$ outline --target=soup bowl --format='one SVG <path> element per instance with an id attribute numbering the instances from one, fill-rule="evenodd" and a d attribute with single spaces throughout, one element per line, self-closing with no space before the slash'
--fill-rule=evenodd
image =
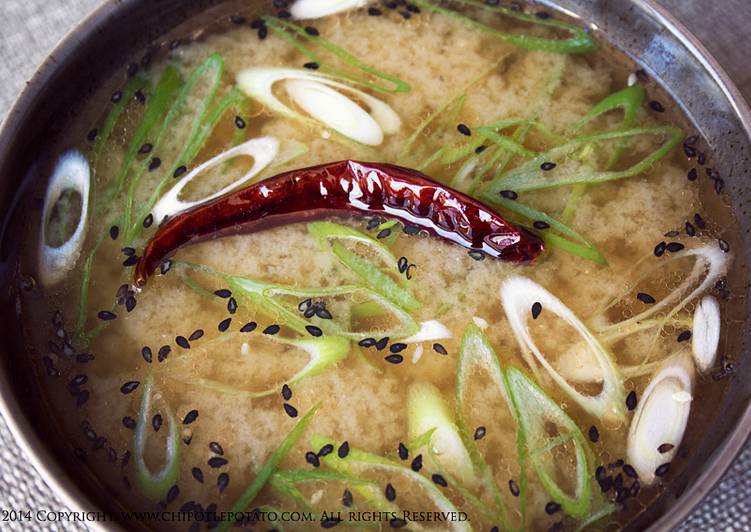
<path id="1" fill-rule="evenodd" d="M 36 468 L 65 504 L 75 510 L 113 512 L 124 510 L 77 457 L 40 397 L 33 366 L 39 357 L 27 349 L 19 333 L 22 327 L 18 310 L 19 293 L 30 288 L 31 279 L 21 277 L 16 269 L 21 245 L 18 228 L 25 222 L 20 202 L 39 175 L 39 154 L 51 151 L 66 134 L 86 134 L 65 129 L 95 93 L 108 89 L 114 72 L 132 62 L 146 62 L 152 54 L 169 45 L 177 31 L 181 36 L 227 16 L 240 7 L 246 8 L 256 0 L 121 0 L 108 2 L 98 9 L 60 44 L 33 77 L 7 117 L 0 133 L 0 205 L 6 216 L 2 226 L 0 254 L 0 329 L 0 408 L 15 437 Z M 751 113 L 738 91 L 704 47 L 666 11 L 646 0 L 559 0 L 542 2 L 551 8 L 576 18 L 633 59 L 676 100 L 720 163 L 717 169 L 722 173 L 741 232 L 742 244 L 735 257 L 745 266 L 751 253 L 751 219 L 746 212 L 751 205 L 751 181 L 748 176 L 751 153 Z M 751 379 L 733 378 L 722 397 L 717 416 L 704 429 L 705 437 L 690 450 L 682 465 L 661 495 L 628 526 L 633 530 L 660 530 L 676 527 L 715 485 L 745 444 L 751 430 Z M 747 342 L 751 320 L 743 324 L 743 348 L 732 357 L 744 369 L 751 361 Z M 103 520 L 90 525 L 114 530 L 124 524 Z M 143 526 L 129 522 L 128 528 Z"/>

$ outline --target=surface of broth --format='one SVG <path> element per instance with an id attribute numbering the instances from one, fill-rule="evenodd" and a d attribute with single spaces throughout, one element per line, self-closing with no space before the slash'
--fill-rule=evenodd
<path id="1" fill-rule="evenodd" d="M 126 199 L 127 187 L 109 203 L 101 200 L 119 169 L 145 108 L 135 100 L 129 103 L 93 166 L 92 214 L 83 255 L 62 285 L 43 289 L 43 299 L 25 302 L 28 343 L 54 364 L 56 379 L 41 375 L 45 393 L 72 445 L 126 509 L 178 508 L 193 500 L 205 510 L 230 510 L 301 416 L 319 405 L 310 427 L 281 463 L 284 470 L 313 470 L 304 453 L 314 451 L 311 435 L 321 435 L 366 452 L 395 459 L 399 442 L 409 443 L 407 392 L 416 383 L 431 383 L 453 410 L 460 342 L 468 324 L 479 323 L 492 344 L 503 368 L 516 367 L 535 378 L 586 435 L 595 425 L 600 440 L 588 443 L 597 464 L 634 485 L 622 470 L 630 413 L 624 422 L 590 416 L 542 372 L 532 373 L 510 328 L 498 295 L 502 282 L 514 274 L 524 276 L 547 288 L 587 324 L 621 321 L 644 310 L 636 291 L 662 298 L 675 288 L 691 267 L 688 260 L 633 284 L 658 259 L 652 252 L 659 241 L 679 241 L 689 248 L 735 241 L 732 216 L 722 198 L 712 190 L 712 179 L 687 180 L 687 172 L 698 165 L 677 147 L 654 166 L 636 176 L 588 187 L 569 222 L 607 258 L 607 267 L 554 247 L 531 266 L 472 259 L 463 248 L 423 235 L 405 235 L 398 224 L 387 241 L 393 254 L 415 265 L 406 286 L 423 305 L 410 313 L 418 323 L 436 319 L 449 328 L 452 337 L 438 340 L 449 355 L 433 350 L 433 341 L 407 345 L 401 365 L 383 360 L 390 351 L 359 347 L 353 340 L 346 359 L 292 386 L 291 403 L 300 414 L 293 419 L 284 411 L 280 387 L 306 363 L 305 353 L 262 332 L 276 320 L 238 297 L 239 309 L 229 314 L 226 300 L 211 294 L 227 283 L 183 263 L 201 264 L 223 273 L 298 288 L 325 288 L 362 283 L 310 234 L 306 223 L 297 223 L 257 233 L 209 240 L 178 251 L 171 271 L 150 281 L 131 312 L 113 302 L 119 286 L 132 280 L 132 268 L 122 267 L 124 239 L 105 236 Z M 444 146 L 462 141 L 456 124 L 480 125 L 514 117 L 533 118 L 555 134 L 563 135 L 600 100 L 625 87 L 633 69 L 609 53 L 563 54 L 527 50 L 467 27 L 455 18 L 424 12 L 405 18 L 386 8 L 383 16 L 370 16 L 364 9 L 316 20 L 312 25 L 329 40 L 410 84 L 406 93 L 371 93 L 394 108 L 403 126 L 374 149 L 343 140 L 330 131 L 274 114 L 255 101 L 225 114 L 191 164 L 191 168 L 228 148 L 239 134 L 234 115 L 243 117 L 245 138 L 269 136 L 306 145 L 308 150 L 264 175 L 348 158 L 417 166 L 432 154 L 430 143 Z M 204 34 L 173 49 L 142 74 L 156 81 L 169 63 L 186 79 L 211 54 L 219 51 L 225 62 L 218 95 L 229 91 L 241 71 L 254 65 L 299 68 L 308 60 L 274 31 L 261 41 L 247 23 Z M 508 493 L 509 480 L 521 481 L 515 421 L 499 390 L 483 371 L 472 372 L 463 414 L 471 431 L 484 426 L 486 435 L 475 442 L 489 464 L 513 525 L 521 524 L 521 500 Z M 123 419 L 136 419 L 148 374 L 154 378 L 154 407 L 147 420 L 146 465 L 155 470 L 161 467 L 171 414 L 180 430 L 179 491 L 150 500 L 139 493 L 133 466 L 134 432 Z M 619 365 L 633 365 L 690 349 L 675 340 L 683 326 L 671 325 L 630 335 L 609 345 Z M 347 481 L 316 481 L 297 486 L 318 520 L 318 512 L 377 511 Z M 178 123 L 157 152 L 137 156 L 138 161 L 160 158 L 165 167 L 145 172 L 132 192 L 135 213 L 147 203 L 158 183 L 173 170 L 168 164 L 187 143 L 188 124 Z M 577 347 L 573 330 L 544 309 L 531 326 L 537 343 L 552 361 Z M 575 529 L 579 521 L 545 508 L 551 500 L 532 471 L 525 489 L 527 528 L 544 531 L 557 523 Z M 437 505 L 403 475 L 367 471 L 380 494 L 390 481 L 403 511 L 433 511 Z M 414 522 L 409 527 L 489 529 L 498 525 L 451 482 L 445 492 L 469 518 L 469 522 Z M 732 265 L 726 286 L 712 289 L 721 297 L 724 321 L 720 352 L 732 353 L 737 343 L 729 326 L 739 321 L 738 268 Z M 203 197 L 234 181 L 250 165 L 240 158 L 196 179 L 184 192 L 189 198 Z M 593 528 L 625 525 L 670 482 L 670 474 L 632 497 Z M 686 124 L 672 109 L 660 113 L 645 102 L 658 100 L 671 107 L 657 87 L 640 77 L 649 94 L 635 117 L 637 125 Z M 520 194 L 520 201 L 548 213 L 561 213 L 568 202 L 571 186 Z M 306 506 L 272 483 L 264 488 L 248 508 L 305 511 Z M 570 440 L 549 453 L 560 485 L 572 490 L 575 466 Z M 94 250 L 82 337 L 75 334 L 87 257 Z M 433 123 L 406 155 L 401 151 L 424 118 L 439 110 L 449 125 Z M 701 422 L 714 416 L 708 400 L 705 408 L 694 408 L 684 446 L 699 438 Z M 719 398 L 725 386 L 708 375 L 698 377 L 694 397 Z M 625 150 L 619 167 L 639 161 L 655 144 L 640 137 Z M 622 113 L 610 112 L 585 127 L 586 132 L 618 129 Z M 424 171 L 446 184 L 462 165 L 430 163 Z M 382 229 L 358 217 L 330 219 L 374 236 Z M 389 518 L 361 516 L 345 526 L 389 528 Z M 473 11 L 472 15 L 504 29 L 519 30 L 517 22 Z M 523 141 L 527 149 L 543 151 L 550 144 L 544 135 L 532 131 Z M 650 375 L 625 379 L 625 389 L 641 396 Z M 699 212 L 708 225 L 691 238 L 685 234 L 685 226 Z M 592 481 L 596 509 L 615 496 Z M 158 228 L 155 222 L 132 245 L 138 252 Z M 200 329 L 204 334 L 182 349 L 175 339 Z M 210 442 L 218 442 L 228 463 L 212 468 L 206 461 L 220 456 Z M 272 387 L 280 392 L 252 399 L 242 393 Z M 318 523 L 285 522 L 268 525 L 303 530 Z M 355 506 L 346 509 L 341 503 L 344 489 L 352 490 Z M 94 157 L 90 142 L 71 140 L 71 145 Z M 113 307 L 118 319 L 103 322 L 96 313 Z M 186 528 L 190 523 L 150 522 L 148 526 Z M 454 114 L 445 106 L 463 95 L 464 105 Z M 96 355 L 84 365 L 76 361 L 75 352 Z M 425 478 L 442 469 L 426 459 Z M 547 35 L 545 28 L 523 24 L 526 32 Z M 131 394 L 121 392 L 125 382 L 141 383 Z M 187 412 L 199 411 L 194 423 L 182 424 Z M 158 432 L 152 429 L 156 412 L 165 420 Z M 253 332 L 239 332 L 251 320 L 259 324 Z M 228 331 L 218 331 L 219 322 L 232 317 Z M 31 227 L 28 241 L 38 242 L 38 227 Z M 55 332 L 63 329 L 72 353 Z M 604 311 L 612 300 L 622 297 L 625 302 Z M 146 345 L 152 352 L 151 364 L 143 359 Z M 78 375 L 86 375 L 85 383 L 71 385 Z M 35 247 L 26 266 L 33 272 Z M 170 345 L 170 353 L 159 357 L 160 347 Z M 473 492 L 487 506 L 487 493 Z M 692 316 L 693 302 L 680 315 Z M 597 385 L 579 388 L 597 394 Z M 671 474 L 681 468 L 679 454 Z M 283 327 L 281 337 L 296 336 Z M 187 108 L 204 104 L 187 100 Z M 192 468 L 201 468 L 201 483 Z"/>

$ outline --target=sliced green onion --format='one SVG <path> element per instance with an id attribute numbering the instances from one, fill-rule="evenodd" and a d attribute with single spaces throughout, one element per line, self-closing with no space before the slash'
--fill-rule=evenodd
<path id="1" fill-rule="evenodd" d="M 50 286 L 61 282 L 75 266 L 81 254 L 89 224 L 88 216 L 91 181 L 91 169 L 85 157 L 79 151 L 71 150 L 62 154 L 58 159 L 46 190 L 42 213 L 38 266 L 39 277 L 43 285 Z M 80 210 L 76 210 L 75 199 L 68 194 L 72 192 L 80 196 Z"/>
<path id="2" fill-rule="evenodd" d="M 683 138 L 683 130 L 672 126 L 662 126 L 660 127 L 640 127 L 594 134 L 576 138 L 539 155 L 490 182 L 483 190 L 483 196 L 489 198 L 498 195 L 501 190 L 513 190 L 518 192 L 551 188 L 580 183 L 593 184 L 622 179 L 637 175 L 647 170 L 669 153 Z M 564 173 L 560 171 L 561 163 L 579 149 L 589 144 L 611 140 L 626 139 L 643 135 L 663 136 L 667 138 L 661 146 L 627 169 L 616 171 L 607 170 L 601 171 L 594 170 L 588 171 L 578 170 L 574 172 Z M 558 162 L 559 168 L 551 172 L 547 172 L 541 169 L 542 163 L 551 162 Z"/>
<path id="3" fill-rule="evenodd" d="M 563 511 L 575 518 L 583 518 L 589 514 L 592 502 L 592 494 L 590 482 L 590 452 L 585 438 L 581 431 L 571 418 L 527 376 L 516 368 L 510 367 L 506 373 L 509 392 L 518 414 L 518 421 L 525 438 L 529 460 L 545 490 L 552 500 L 560 504 Z M 552 423 L 557 427 L 562 437 L 556 446 L 570 441 L 574 445 L 576 464 L 576 487 L 573 494 L 568 494 L 556 481 L 556 466 L 550 455 L 551 441 L 547 426 Z"/>
<path id="4" fill-rule="evenodd" d="M 502 527 L 507 530 L 511 528 L 508 521 L 508 513 L 499 489 L 493 477 L 493 472 L 477 446 L 465 418 L 464 413 L 468 408 L 465 401 L 465 395 L 471 375 L 479 369 L 488 375 L 500 394 L 508 405 L 513 416 L 517 415 L 508 393 L 506 379 L 496 354 L 483 332 L 475 324 L 470 324 L 465 330 L 459 351 L 455 395 L 458 428 L 465 446 L 474 465 L 487 489 L 491 494 L 500 515 Z M 520 506 L 523 520 L 525 515 L 525 501 L 522 499 Z M 521 476 L 525 476 L 524 467 L 521 467 Z M 519 480 L 523 485 L 527 482 Z M 518 457 L 522 458 L 521 451 Z"/>
<path id="5" fill-rule="evenodd" d="M 317 63 L 320 69 L 332 77 L 361 85 L 375 91 L 389 93 L 408 92 L 412 89 L 408 84 L 399 78 L 380 71 L 328 40 L 318 35 L 310 35 L 305 29 L 294 23 L 275 17 L 268 16 L 263 18 L 266 25 L 291 44 L 311 61 Z M 346 64 L 369 75 L 386 82 L 391 85 L 382 85 L 362 77 L 349 74 L 341 70 L 332 67 L 308 47 L 298 41 L 295 36 L 319 46 Z"/>
<path id="6" fill-rule="evenodd" d="M 554 381 L 579 405 L 590 414 L 606 421 L 610 419 L 625 421 L 624 405 L 625 395 L 621 376 L 611 354 L 606 348 L 565 304 L 543 287 L 531 280 L 523 277 L 514 276 L 505 280 L 501 286 L 500 293 L 502 303 L 509 323 L 522 350 L 523 357 L 532 370 L 537 372 L 537 362 L 542 365 Z M 545 312 L 554 314 L 574 328 L 584 341 L 589 351 L 596 361 L 603 376 L 603 386 L 599 394 L 592 396 L 583 394 L 577 390 L 557 371 L 540 350 L 532 338 L 527 324 L 531 307 L 536 303 L 541 304 Z"/>
<path id="7" fill-rule="evenodd" d="M 426 447 L 433 453 L 441 467 L 465 485 L 473 485 L 476 481 L 474 467 L 469 453 L 463 442 L 460 432 L 447 405 L 436 387 L 428 383 L 415 383 L 409 386 L 407 402 L 409 434 L 410 438 L 415 438 L 431 429 L 435 429 Z"/>
<path id="8" fill-rule="evenodd" d="M 125 85 L 122 90 L 120 99 L 113 105 L 97 135 L 94 147 L 93 167 L 96 167 L 102 151 L 109 139 L 115 126 L 128 104 L 133 98 L 134 93 L 138 90 L 145 88 L 148 84 L 147 80 L 140 76 L 133 76 Z"/>
<path id="9" fill-rule="evenodd" d="M 365 245 L 379 257 L 386 266 L 393 269 L 398 262 L 389 249 L 378 241 L 352 228 L 331 222 L 313 222 L 307 225 L 310 232 L 319 239 L 320 243 L 330 245 L 332 251 L 339 260 L 367 283 L 372 289 L 406 310 L 415 310 L 421 307 L 420 302 L 406 289 L 402 287 L 388 275 L 383 272 L 379 267 L 340 244 L 339 240 L 359 243 Z"/>
<path id="10" fill-rule="evenodd" d="M 695 375 L 694 365 L 690 355 L 685 352 L 665 360 L 662 367 L 653 377 L 641 396 L 628 433 L 627 447 L 628 462 L 635 468 L 642 483 L 648 485 L 656 481 L 655 470 L 661 465 L 672 461 L 682 440 L 689 418 Z M 665 452 L 660 452 L 660 447 L 664 444 L 671 444 L 671 448 Z"/>
<path id="11" fill-rule="evenodd" d="M 158 121 L 165 113 L 181 84 L 180 74 L 174 66 L 168 65 L 164 70 L 153 91 L 147 100 L 144 113 L 133 134 L 117 175 L 107 190 L 103 193 L 97 206 L 98 210 L 110 208 L 111 202 L 121 191 L 126 178 L 130 172 L 132 164 L 151 131 Z"/>
<path id="12" fill-rule="evenodd" d="M 332 129 L 337 135 L 364 146 L 376 146 L 382 143 L 384 135 L 396 133 L 401 127 L 401 120 L 396 112 L 386 103 L 360 90 L 335 80 L 326 75 L 305 70 L 277 67 L 253 67 L 241 71 L 237 77 L 238 84 L 245 93 L 274 112 L 307 125 L 318 127 L 322 125 Z M 273 93 L 273 86 L 278 82 L 284 82 L 288 94 L 293 101 L 310 116 L 304 115 L 285 104 Z M 349 93 L 368 106 L 368 112 L 348 96 L 342 93 Z"/>
<path id="13" fill-rule="evenodd" d="M 675 261 L 688 257 L 695 257 L 696 261 L 689 275 L 673 290 L 668 295 L 638 314 L 620 322 L 596 328 L 598 334 L 606 334 L 611 338 L 616 338 L 623 333 L 630 334 L 631 329 L 654 316 L 667 312 L 662 318 L 663 322 L 671 319 L 691 301 L 705 292 L 715 284 L 722 276 L 726 275 L 732 257 L 714 245 L 705 245 L 697 248 L 687 249 L 672 254 L 668 257 L 662 257 L 659 262 L 638 280 L 634 284 L 645 278 L 654 278 L 658 270 L 663 269 Z M 629 294 L 614 299 L 611 303 L 592 320 L 593 324 L 597 322 L 596 318 L 604 316 L 604 313 Z"/>
<path id="14" fill-rule="evenodd" d="M 535 16 L 516 11 L 505 7 L 488 5 L 487 3 L 474 0 L 456 0 L 459 4 L 471 6 L 535 25 L 550 27 L 568 32 L 572 36 L 566 39 L 556 39 L 546 38 L 529 35 L 520 35 L 502 31 L 486 25 L 451 9 L 440 7 L 434 0 L 414 0 L 417 5 L 431 11 L 437 12 L 458 20 L 470 27 L 476 28 L 484 32 L 497 37 L 508 43 L 530 50 L 538 50 L 556 53 L 584 53 L 593 51 L 597 49 L 597 44 L 593 37 L 582 28 L 560 21 L 552 19 L 541 19 Z"/>
<path id="15" fill-rule="evenodd" d="M 169 433 L 167 437 L 165 452 L 165 463 L 162 469 L 156 473 L 151 472 L 145 462 L 145 450 L 147 434 L 151 425 L 150 420 L 151 403 L 153 391 L 153 375 L 148 375 L 142 383 L 143 391 L 134 438 L 134 459 L 136 470 L 136 478 L 138 487 L 145 497 L 155 500 L 162 499 L 176 482 L 180 471 L 180 436 L 178 423 L 171 412 L 167 411 L 165 416 L 169 425 Z"/>
<path id="16" fill-rule="evenodd" d="M 225 151 L 198 166 L 180 180 L 178 184 L 165 193 L 153 207 L 152 212 L 154 219 L 160 223 L 166 218 L 217 198 L 249 182 L 271 163 L 278 153 L 279 147 L 279 141 L 274 137 L 261 137 L 252 139 Z M 184 201 L 179 198 L 180 193 L 193 179 L 223 162 L 232 160 L 240 156 L 252 157 L 252 167 L 237 179 L 219 190 L 198 200 Z"/>
<path id="17" fill-rule="evenodd" d="M 490 202 L 532 221 L 543 221 L 549 225 L 550 229 L 542 232 L 540 236 L 549 246 L 557 248 L 590 261 L 606 266 L 608 262 L 595 246 L 589 242 L 575 230 L 545 213 L 532 208 L 517 201 L 504 198 L 499 195 L 495 195 Z"/>
<path id="18" fill-rule="evenodd" d="M 283 381 L 288 384 L 292 385 L 321 373 L 328 368 L 342 360 L 348 355 L 350 348 L 350 343 L 347 339 L 337 336 L 330 336 L 326 335 L 315 338 L 290 339 L 276 335 L 263 338 L 266 340 L 286 345 L 306 352 L 310 356 L 307 364 L 296 373 Z M 214 379 L 210 379 L 196 375 L 191 360 L 193 356 L 202 356 L 187 353 L 174 360 L 169 369 L 168 376 L 175 380 L 199 386 L 206 389 L 239 397 L 248 398 L 255 398 L 264 397 L 278 393 L 279 388 L 275 385 L 261 391 L 251 391 L 229 385 Z M 228 333 L 221 337 L 221 341 L 227 341 L 243 333 Z"/>
<path id="19" fill-rule="evenodd" d="M 176 159 L 162 162 L 169 169 L 165 178 L 158 184 L 134 223 L 132 213 L 135 201 L 135 194 L 138 189 L 140 182 L 150 163 L 149 158 L 144 161 L 136 174 L 130 181 L 125 212 L 126 242 L 131 242 L 142 230 L 141 219 L 147 215 L 169 181 L 176 165 L 190 163 L 200 149 L 197 140 L 206 129 L 201 129 L 209 115 L 209 109 L 219 88 L 224 68 L 224 61 L 221 55 L 214 53 L 196 68 L 176 96 L 173 103 L 162 122 L 153 144 L 152 153 L 158 153 L 164 142 L 173 132 L 174 123 L 186 123 L 189 133 L 182 149 Z"/>
<path id="20" fill-rule="evenodd" d="M 233 505 L 230 512 L 239 514 L 245 511 L 268 481 L 271 476 L 277 469 L 280 463 L 302 436 L 309 425 L 318 409 L 317 404 L 307 412 L 293 428 L 284 439 L 279 446 L 262 466 L 251 483 Z M 225 520 L 217 527 L 217 531 L 224 532 L 234 525 L 232 521 Z"/>

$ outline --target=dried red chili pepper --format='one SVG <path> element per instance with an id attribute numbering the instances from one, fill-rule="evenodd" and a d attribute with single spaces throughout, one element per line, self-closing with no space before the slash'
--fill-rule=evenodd
<path id="1" fill-rule="evenodd" d="M 368 163 L 346 160 L 287 172 L 235 191 L 167 220 L 146 247 L 135 271 L 135 282 L 140 287 L 167 256 L 184 245 L 215 236 L 249 232 L 297 221 L 309 220 L 349 211 L 365 214 L 381 214 L 421 228 L 436 236 L 499 259 L 517 262 L 529 261 L 537 257 L 543 249 L 542 241 L 535 235 L 522 228 L 514 227 L 495 212 L 472 198 L 442 185 L 414 170 L 383 163 Z"/>

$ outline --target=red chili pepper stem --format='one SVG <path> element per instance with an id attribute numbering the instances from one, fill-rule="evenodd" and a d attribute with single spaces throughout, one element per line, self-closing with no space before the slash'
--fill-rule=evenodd
<path id="1" fill-rule="evenodd" d="M 237 190 L 177 215 L 163 223 L 146 247 L 135 269 L 135 286 L 142 287 L 160 264 L 180 247 L 213 237 L 250 232 L 299 221 L 306 221 L 344 213 L 377 214 L 398 219 L 406 224 L 417 226 L 440 238 L 505 261 L 528 262 L 536 258 L 544 249 L 541 239 L 526 229 L 514 227 L 497 213 L 471 197 L 447 187 L 414 170 L 384 163 L 371 163 L 346 160 L 287 172 Z"/>

